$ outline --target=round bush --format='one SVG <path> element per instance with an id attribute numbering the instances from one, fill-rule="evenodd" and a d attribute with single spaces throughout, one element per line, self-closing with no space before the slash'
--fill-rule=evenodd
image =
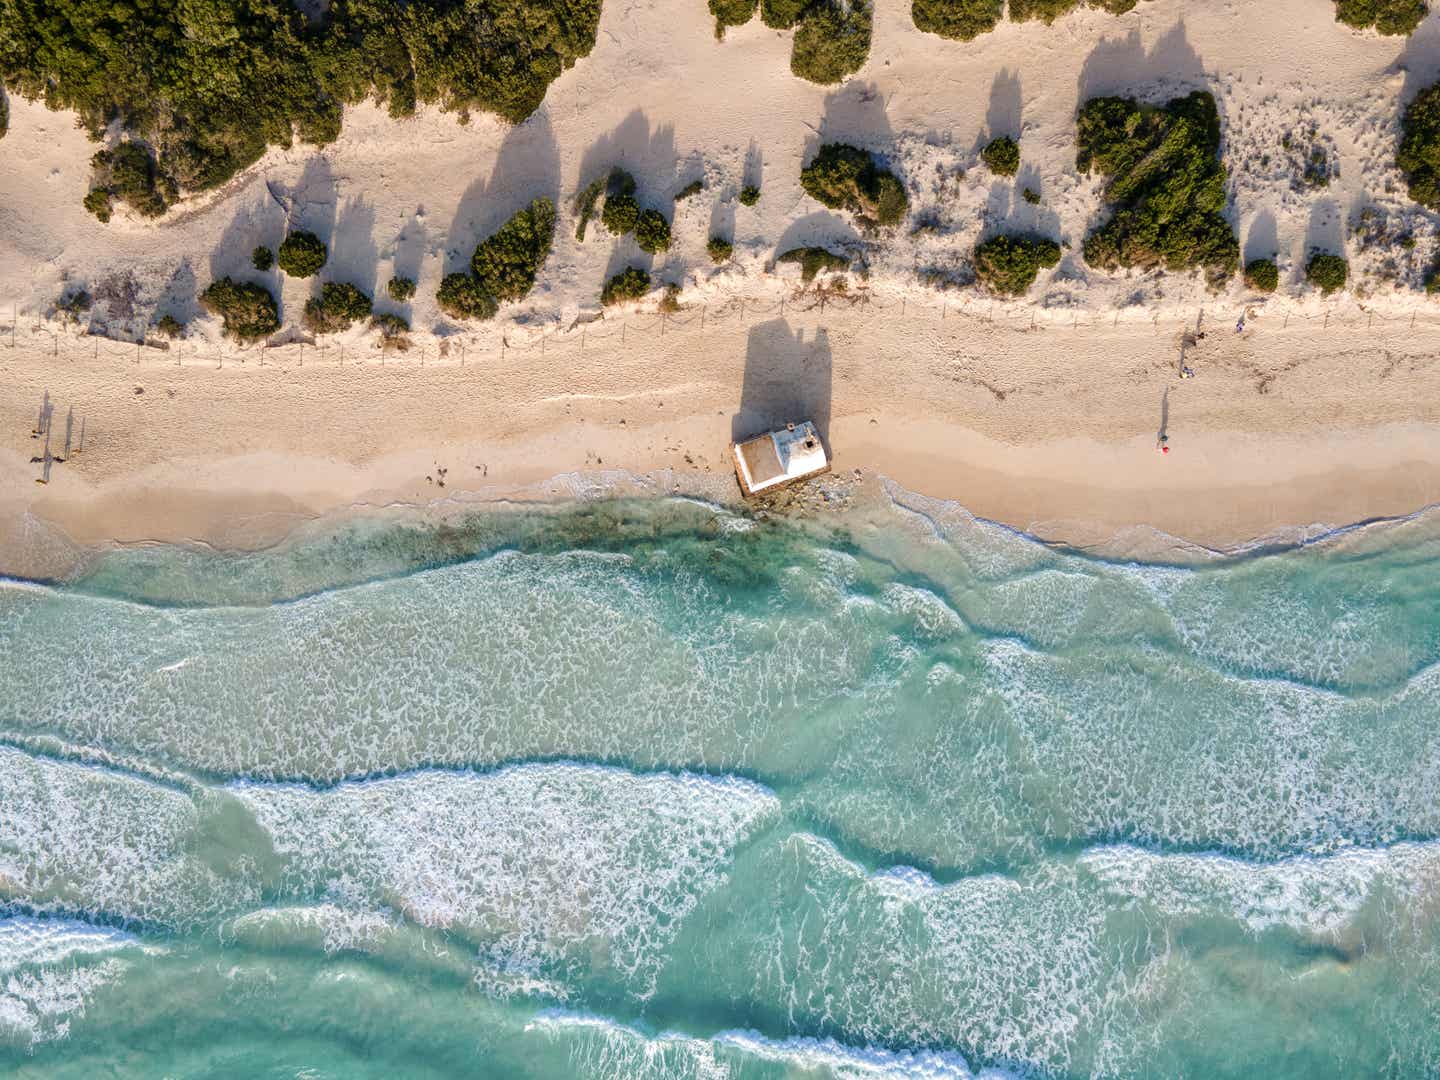
<path id="1" fill-rule="evenodd" d="M 372 308 L 371 299 L 352 284 L 327 282 L 322 287 L 321 295 L 310 299 L 304 307 L 304 324 L 315 333 L 336 333 L 346 330 L 356 321 L 370 316 Z"/>
<path id="2" fill-rule="evenodd" d="M 912 0 L 912 21 L 919 30 L 955 40 L 968 41 L 995 28 L 1003 12 L 1003 0 Z"/>
<path id="3" fill-rule="evenodd" d="M 416 291 L 416 283 L 413 279 L 406 277 L 392 277 L 387 284 L 387 294 L 394 302 L 403 303 L 412 299 Z"/>
<path id="4" fill-rule="evenodd" d="M 712 236 L 707 243 L 707 252 L 712 262 L 722 264 L 730 260 L 733 254 L 733 242 L 719 236 Z"/>
<path id="5" fill-rule="evenodd" d="M 307 231 L 296 231 L 286 236 L 278 251 L 278 265 L 283 272 L 293 277 L 304 278 L 312 276 L 323 267 L 328 257 L 328 247 L 314 234 Z"/>
<path id="6" fill-rule="evenodd" d="M 661 213 L 653 209 L 646 209 L 639 213 L 635 228 L 636 241 L 641 249 L 650 254 L 659 254 L 668 250 L 671 240 L 671 231 L 670 224 Z"/>
<path id="7" fill-rule="evenodd" d="M 650 289 L 650 275 L 642 269 L 631 267 L 614 276 L 605 283 L 601 295 L 601 303 L 606 306 L 636 300 L 644 296 Z"/>
<path id="8" fill-rule="evenodd" d="M 437 302 L 441 309 L 452 318 L 484 320 L 493 317 L 498 309 L 498 301 L 485 290 L 477 277 L 471 273 L 457 272 L 445 276 L 437 292 Z"/>
<path id="9" fill-rule="evenodd" d="M 1348 278 L 1348 261 L 1342 257 L 1332 254 L 1321 253 L 1313 255 L 1306 269 L 1306 276 L 1308 281 L 1319 288 L 1325 297 L 1344 287 Z"/>
<path id="10" fill-rule="evenodd" d="M 1040 269 L 1057 266 L 1061 253 L 1057 242 L 1040 237 L 1000 235 L 978 244 L 974 252 L 977 279 L 994 293 L 1007 296 L 1018 296 L 1024 294 L 1034 282 Z"/>
<path id="11" fill-rule="evenodd" d="M 199 297 L 201 304 L 208 310 L 223 317 L 225 333 L 243 343 L 268 336 L 280 328 L 277 304 L 269 290 L 255 283 L 237 282 L 227 276 L 212 283 Z"/>
<path id="12" fill-rule="evenodd" d="M 257 271 L 266 272 L 274 265 L 274 253 L 267 247 L 262 245 L 255 248 L 252 253 L 252 264 Z"/>
<path id="13" fill-rule="evenodd" d="M 1261 292 L 1268 293 L 1274 292 L 1278 286 L 1279 281 L 1278 268 L 1274 261 L 1269 259 L 1256 259 L 1247 264 L 1244 269 L 1244 281 L 1251 288 Z"/>
<path id="14" fill-rule="evenodd" d="M 758 203 L 761 195 L 761 191 L 759 187 L 755 185 L 745 185 L 741 190 L 739 194 L 739 200 L 741 204 L 751 208 Z"/>
<path id="15" fill-rule="evenodd" d="M 639 205 L 633 196 L 625 193 L 607 194 L 601 217 L 602 224 L 613 235 L 620 236 L 632 232 L 636 227 L 640 214 Z"/>
<path id="16" fill-rule="evenodd" d="M 992 140 L 981 152 L 982 159 L 992 172 L 1000 176 L 1014 176 L 1018 170 L 1020 162 L 1020 154 L 1017 142 L 1009 136 L 1001 136 Z"/>

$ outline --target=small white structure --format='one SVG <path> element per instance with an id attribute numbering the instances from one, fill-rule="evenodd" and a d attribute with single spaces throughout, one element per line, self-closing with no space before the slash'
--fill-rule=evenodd
<path id="1" fill-rule="evenodd" d="M 749 497 L 828 471 L 830 466 L 823 444 L 813 423 L 805 421 L 731 445 L 731 449 L 738 481 L 743 494 Z"/>

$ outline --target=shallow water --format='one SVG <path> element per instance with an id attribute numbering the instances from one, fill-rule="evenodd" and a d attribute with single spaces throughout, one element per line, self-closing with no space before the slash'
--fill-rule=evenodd
<path id="1" fill-rule="evenodd" d="M 615 500 L 540 510 L 470 510 L 439 520 L 384 513 L 313 527 L 272 551 L 241 555 L 158 547 L 105 552 L 72 582 L 0 585 L 0 1071 L 17 1076 L 490 1076 L 524 1077 L 1431 1076 L 1440 1068 L 1440 736 L 1440 536 L 1429 518 L 1352 533 L 1296 550 L 1180 567 L 1109 563 L 1050 548 L 895 489 L 891 501 L 801 528 L 681 499 Z"/>

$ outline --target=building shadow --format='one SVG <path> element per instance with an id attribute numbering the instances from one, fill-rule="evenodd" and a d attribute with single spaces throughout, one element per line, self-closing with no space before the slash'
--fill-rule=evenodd
<path id="1" fill-rule="evenodd" d="M 750 328 L 738 411 L 732 416 L 732 440 L 738 441 L 808 419 L 813 422 L 828 452 L 832 391 L 832 353 L 826 329 L 821 326 L 809 340 L 803 327 L 792 329 L 786 319 L 774 319 Z"/>
<path id="2" fill-rule="evenodd" d="M 1021 84 L 1019 74 L 1005 67 L 997 73 L 992 84 L 990 101 L 986 119 L 987 134 L 985 141 L 1001 136 L 1009 136 L 1018 140 L 1022 133 L 1022 109 Z"/>
<path id="3" fill-rule="evenodd" d="M 1115 95 L 1140 97 L 1152 100 L 1208 87 L 1201 59 L 1189 42 L 1182 18 L 1147 50 L 1138 30 L 1131 30 L 1127 36 L 1102 39 L 1084 62 L 1079 79 L 1079 105 L 1097 96 Z"/>
<path id="4" fill-rule="evenodd" d="M 476 245 L 495 232 L 516 213 L 540 197 L 549 198 L 560 211 L 560 158 L 548 112 L 543 107 L 524 122 L 510 129 L 500 144 L 490 177 L 469 184 L 458 203 L 447 234 L 443 273 L 468 271 Z"/>

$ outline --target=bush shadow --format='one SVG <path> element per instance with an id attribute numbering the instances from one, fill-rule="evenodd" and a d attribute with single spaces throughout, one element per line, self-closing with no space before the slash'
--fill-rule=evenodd
<path id="1" fill-rule="evenodd" d="M 377 275 L 378 253 L 374 239 L 375 214 L 373 205 L 362 196 L 347 198 L 340 210 L 331 241 L 327 264 L 323 272 L 324 279 L 351 284 L 373 298 Z"/>
<path id="2" fill-rule="evenodd" d="M 821 144 L 834 142 L 849 143 L 874 152 L 884 158 L 893 146 L 894 134 L 886 112 L 886 102 L 874 83 L 851 82 L 825 97 L 821 123 L 816 134 L 806 141 L 803 161 L 808 164 Z"/>
<path id="3" fill-rule="evenodd" d="M 738 441 L 808 419 L 813 422 L 828 452 L 829 447 L 828 428 L 831 414 L 833 357 L 827 331 L 823 326 L 807 341 L 804 327 L 793 329 L 783 317 L 758 324 L 749 330 L 740 400 L 737 412 L 732 417 L 732 440 Z"/>
<path id="4" fill-rule="evenodd" d="M 637 183 L 636 197 L 641 206 L 661 209 L 669 219 L 673 214 L 673 194 L 677 184 L 678 165 L 673 126 L 665 125 L 652 129 L 645 113 L 637 109 L 629 114 L 614 130 L 596 140 L 583 155 L 576 185 L 577 192 L 593 180 L 607 175 L 612 168 L 619 167 L 631 174 Z"/>
<path id="5" fill-rule="evenodd" d="M 1302 268 L 1308 262 L 1311 255 L 1318 252 L 1345 256 L 1343 214 L 1333 198 L 1323 198 L 1316 201 L 1312 207 L 1304 238 L 1304 249 L 1299 261 Z"/>
<path id="6" fill-rule="evenodd" d="M 992 84 L 990 101 L 986 117 L 987 140 L 1002 136 L 1009 136 L 1017 140 L 1021 137 L 1023 116 L 1020 75 L 1004 67 L 996 75 Z"/>
<path id="7" fill-rule="evenodd" d="M 458 203 L 446 235 L 443 273 L 467 272 L 476 246 L 496 231 L 512 216 L 536 198 L 549 198 L 559 210 L 560 188 L 560 156 L 548 113 L 543 107 L 525 121 L 509 130 L 500 144 L 489 179 L 475 181 L 467 187 Z"/>
<path id="8" fill-rule="evenodd" d="M 202 313 L 198 302 L 196 274 L 189 258 L 185 256 L 179 263 L 162 291 L 151 316 L 151 324 L 168 314 L 186 326 Z"/>
<path id="9" fill-rule="evenodd" d="M 818 211 L 791 222 L 776 243 L 773 254 L 777 256 L 797 247 L 821 246 L 838 253 L 850 254 L 864 247 L 864 242 L 846 218 L 837 213 L 829 211 Z"/>
<path id="10" fill-rule="evenodd" d="M 1243 250 L 1243 257 L 1245 264 L 1260 259 L 1275 259 L 1279 254 L 1278 232 L 1277 219 L 1270 209 L 1262 209 L 1254 217 L 1247 228 Z"/>
<path id="11" fill-rule="evenodd" d="M 275 252 L 286 234 L 286 211 L 268 194 L 262 198 L 252 198 L 241 205 L 210 251 L 208 262 L 211 281 L 228 276 L 235 279 L 263 283 L 273 292 L 277 290 L 277 271 L 273 265 L 267 272 L 254 269 L 253 254 L 255 247 L 264 246 Z"/>

